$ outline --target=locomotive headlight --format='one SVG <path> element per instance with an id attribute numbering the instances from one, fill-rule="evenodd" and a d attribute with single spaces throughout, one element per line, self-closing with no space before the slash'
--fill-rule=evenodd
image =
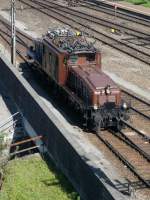
<path id="1" fill-rule="evenodd" d="M 107 88 L 106 90 L 106 94 L 109 95 L 111 93 L 110 88 Z"/>
<path id="2" fill-rule="evenodd" d="M 111 94 L 110 84 L 109 86 L 108 84 L 105 88 L 105 94 L 107 95 Z"/>
<path id="3" fill-rule="evenodd" d="M 101 90 L 101 94 L 105 94 L 105 90 Z"/>
<path id="4" fill-rule="evenodd" d="M 96 104 L 93 106 L 94 110 L 97 110 L 98 108 Z"/>
<path id="5" fill-rule="evenodd" d="M 105 88 L 105 94 L 107 95 L 111 94 L 110 84 L 109 86 L 108 84 Z"/>
<path id="6" fill-rule="evenodd" d="M 122 107 L 124 110 L 127 110 L 128 106 L 126 102 L 123 102 Z"/>

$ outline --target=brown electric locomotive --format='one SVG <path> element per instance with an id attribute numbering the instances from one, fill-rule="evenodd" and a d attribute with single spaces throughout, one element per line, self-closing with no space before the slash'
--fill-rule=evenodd
<path id="1" fill-rule="evenodd" d="M 101 54 L 99 50 L 94 47 L 93 43 L 89 39 L 79 32 L 74 32 L 65 28 L 63 29 L 59 29 L 49 30 L 46 35 L 41 38 L 34 41 L 34 46 L 30 47 L 27 53 L 28 57 L 32 60 L 32 65 L 43 72 L 49 79 L 53 86 L 52 88 L 59 94 L 64 97 L 67 103 L 72 105 L 75 109 L 81 113 L 84 120 L 84 125 L 87 129 L 94 130 L 97 132 L 99 132 L 101 128 L 107 128 L 122 129 L 122 120 L 125 120 L 127 117 L 127 104 L 121 100 L 121 92 L 117 85 L 112 81 L 112 79 L 101 70 Z"/>

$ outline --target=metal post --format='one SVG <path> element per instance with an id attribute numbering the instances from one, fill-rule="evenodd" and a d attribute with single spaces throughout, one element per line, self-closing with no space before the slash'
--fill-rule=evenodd
<path id="1" fill-rule="evenodd" d="M 16 66 L 16 37 L 15 22 L 15 11 L 16 13 L 15 6 L 15 0 L 11 0 L 11 61 L 14 66 Z"/>
<path id="2" fill-rule="evenodd" d="M 115 3 L 114 7 L 115 13 L 115 20 L 117 16 L 117 5 Z"/>

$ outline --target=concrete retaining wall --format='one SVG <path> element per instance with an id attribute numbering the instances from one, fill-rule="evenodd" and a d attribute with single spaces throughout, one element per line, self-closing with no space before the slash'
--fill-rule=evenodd
<path id="1" fill-rule="evenodd" d="M 82 149 L 75 145 L 76 141 L 71 137 L 71 133 L 66 129 L 52 112 L 43 102 L 38 95 L 32 88 L 24 78 L 18 73 L 16 69 L 12 67 L 10 63 L 1 55 L 0 64 L 0 79 L 4 85 L 7 89 L 8 93 L 13 99 L 19 108 L 22 112 L 24 116 L 35 130 L 37 134 L 41 135 L 41 133 L 44 137 L 47 148 L 53 160 L 70 180 L 83 199 L 88 200 L 113 200 L 115 199 L 120 200 L 124 198 L 113 186 L 110 182 L 105 180 L 105 174 L 102 173 L 100 169 L 96 169 L 96 167 L 90 163 L 88 158 L 83 155 Z"/>

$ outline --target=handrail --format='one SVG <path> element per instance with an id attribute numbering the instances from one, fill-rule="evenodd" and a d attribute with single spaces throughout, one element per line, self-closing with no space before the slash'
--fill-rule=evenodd
<path id="1" fill-rule="evenodd" d="M 7 127 L 3 127 L 3 129 L 0 129 L 0 133 L 3 132 L 13 126 L 17 121 L 16 119 L 14 122 L 13 120 L 13 123 L 8 125 Z"/>
<path id="2" fill-rule="evenodd" d="M 2 132 L 7 129 L 14 125 L 18 120 L 17 119 L 13 121 L 13 117 L 14 117 L 20 114 L 21 113 L 17 112 L 15 113 L 9 117 L 4 121 L 0 124 L 0 132 Z"/>
<path id="3" fill-rule="evenodd" d="M 0 124 L 0 128 L 1 128 L 5 125 L 12 121 L 14 116 L 16 116 L 21 113 L 17 112 L 15 113 L 9 117 L 6 119 L 8 120 L 6 120 Z"/>

